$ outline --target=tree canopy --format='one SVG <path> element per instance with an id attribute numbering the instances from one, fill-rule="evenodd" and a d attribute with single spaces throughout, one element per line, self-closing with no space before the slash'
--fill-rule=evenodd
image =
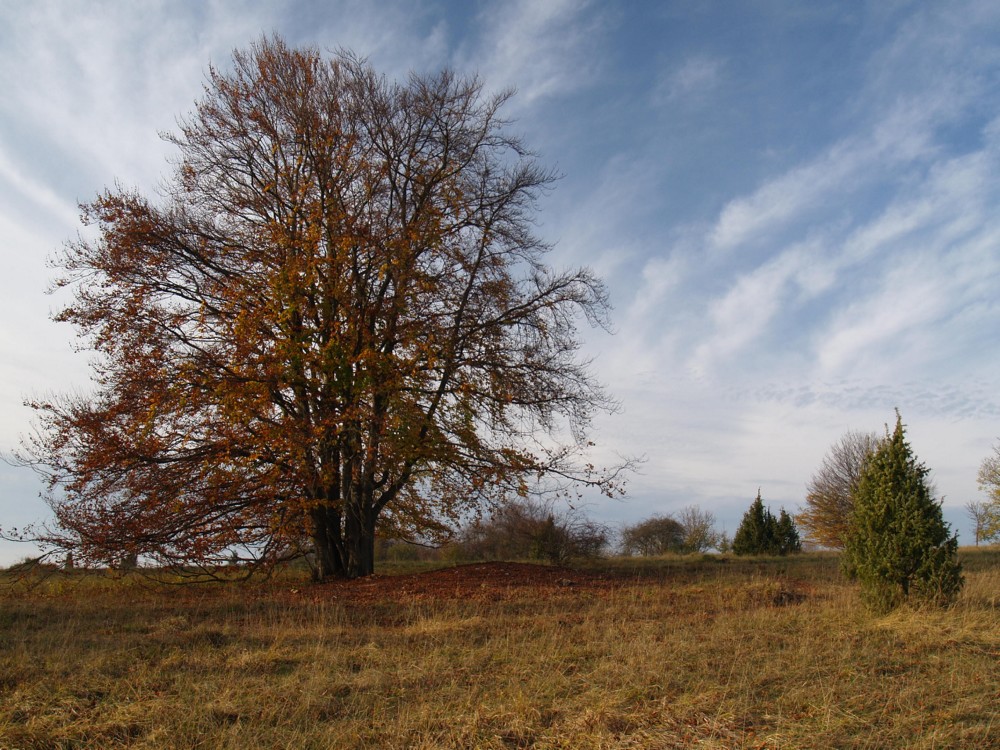
<path id="1" fill-rule="evenodd" d="M 980 489 L 986 493 L 987 499 L 981 502 L 968 505 L 974 507 L 976 544 L 981 541 L 994 541 L 1000 538 L 1000 443 L 993 446 L 993 453 L 982 461 L 978 474 L 978 482 Z"/>
<path id="2" fill-rule="evenodd" d="M 21 457 L 45 473 L 57 525 L 40 536 L 42 541 L 74 550 L 77 561 L 107 561 L 137 554 L 166 564 L 229 562 L 235 550 L 246 560 L 266 564 L 308 551 L 319 577 L 371 574 L 376 526 L 388 536 L 442 535 L 461 515 L 525 492 L 532 481 L 583 482 L 615 494 L 623 466 L 602 473 L 580 459 L 593 413 L 615 407 L 578 356 L 577 323 L 607 324 L 606 288 L 588 269 L 554 270 L 545 263 L 546 246 L 531 230 L 538 197 L 555 179 L 508 130 L 500 112 L 511 93 L 487 94 L 479 80 L 445 72 L 391 83 L 349 52 L 326 57 L 313 49 L 291 49 L 279 38 L 265 38 L 234 55 L 229 69 L 210 69 L 203 97 L 169 140 L 179 151 L 175 169 L 158 202 L 122 186 L 106 191 L 82 209 L 97 237 L 69 242 L 57 263 L 74 301 L 56 316 L 74 325 L 95 352 L 93 394 L 32 401 L 40 422 Z"/>
<path id="3" fill-rule="evenodd" d="M 646 556 L 661 555 L 671 552 L 684 552 L 685 527 L 677 520 L 669 516 L 653 516 L 623 529 L 621 541 L 622 552 L 626 555 L 642 555 Z"/>
<path id="4" fill-rule="evenodd" d="M 881 442 L 877 433 L 849 431 L 831 447 L 822 464 L 808 483 L 804 509 L 796 516 L 797 523 L 804 529 L 809 540 L 829 548 L 842 549 L 849 526 L 853 503 L 853 494 L 866 464 Z"/>

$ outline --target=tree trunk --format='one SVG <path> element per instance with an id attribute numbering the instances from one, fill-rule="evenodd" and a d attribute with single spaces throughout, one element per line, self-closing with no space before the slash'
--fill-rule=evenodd
<path id="1" fill-rule="evenodd" d="M 326 505 L 320 505 L 312 510 L 313 529 L 312 539 L 316 558 L 313 576 L 315 580 L 320 581 L 334 577 L 345 577 L 347 573 L 344 559 L 340 525 L 341 521 L 339 512 L 333 507 Z"/>
<path id="2" fill-rule="evenodd" d="M 350 579 L 374 574 L 375 523 L 374 513 L 370 508 L 370 504 L 362 501 L 356 501 L 348 512 L 345 525 L 346 569 L 346 576 Z"/>
<path id="3" fill-rule="evenodd" d="M 320 581 L 334 577 L 345 578 L 355 578 L 371 575 L 374 571 L 376 513 L 370 502 L 364 502 L 363 492 L 354 491 L 346 513 L 342 515 L 339 508 L 328 505 L 320 505 L 313 509 L 311 514 L 313 523 L 312 539 L 316 558 L 314 570 L 314 579 Z"/>

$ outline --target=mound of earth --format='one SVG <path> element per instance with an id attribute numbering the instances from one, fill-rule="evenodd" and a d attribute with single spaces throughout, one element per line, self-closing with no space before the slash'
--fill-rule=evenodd
<path id="1" fill-rule="evenodd" d="M 462 565 L 413 574 L 384 576 L 376 575 L 352 581 L 335 581 L 310 589 L 309 594 L 353 601 L 409 600 L 425 598 L 501 599 L 527 588 L 541 592 L 580 588 L 603 588 L 611 585 L 612 579 L 600 574 L 550 565 L 503 562 L 487 562 Z"/>

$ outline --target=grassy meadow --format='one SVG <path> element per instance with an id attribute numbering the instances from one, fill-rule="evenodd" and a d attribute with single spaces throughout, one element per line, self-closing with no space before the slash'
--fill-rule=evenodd
<path id="1" fill-rule="evenodd" d="M 50 575 L 43 580 L 9 579 L 0 588 L 0 748 L 635 748 L 1000 748 L 1000 550 L 964 550 L 967 584 L 956 607 L 943 611 L 904 610 L 879 618 L 864 610 L 856 587 L 842 579 L 835 555 L 809 554 L 787 559 L 683 558 L 611 560 L 572 570 L 501 565 L 420 573 L 412 566 L 363 582 L 314 585 L 292 572 L 251 584 L 176 586 L 152 583 L 142 576 L 79 572 Z"/>

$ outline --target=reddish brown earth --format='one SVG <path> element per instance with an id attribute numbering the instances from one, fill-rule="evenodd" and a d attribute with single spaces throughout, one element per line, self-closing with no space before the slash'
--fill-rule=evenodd
<path id="1" fill-rule="evenodd" d="M 352 581 L 336 581 L 295 591 L 304 595 L 365 602 L 375 601 L 429 599 L 461 599 L 498 600 L 507 598 L 529 589 L 536 595 L 576 589 L 606 589 L 620 584 L 619 580 L 607 575 L 554 566 L 504 562 L 488 562 L 457 566 L 409 575 L 375 575 Z"/>
<path id="2" fill-rule="evenodd" d="M 643 575 L 634 571 L 598 572 L 537 564 L 502 562 L 486 562 L 461 565 L 406 575 L 374 575 L 360 579 L 333 581 L 317 585 L 305 583 L 300 587 L 279 589 L 278 597 L 368 604 L 446 600 L 501 601 L 528 597 L 533 600 L 589 594 L 606 594 L 631 586 L 656 586 L 664 600 L 672 600 L 682 612 L 693 608 L 699 612 L 748 609 L 763 606 L 784 606 L 798 604 L 815 594 L 813 586 L 805 581 L 783 580 L 746 581 L 742 586 L 737 581 L 717 595 L 707 596 L 704 587 L 695 579 L 685 580 L 684 574 L 658 575 L 652 570 Z"/>

